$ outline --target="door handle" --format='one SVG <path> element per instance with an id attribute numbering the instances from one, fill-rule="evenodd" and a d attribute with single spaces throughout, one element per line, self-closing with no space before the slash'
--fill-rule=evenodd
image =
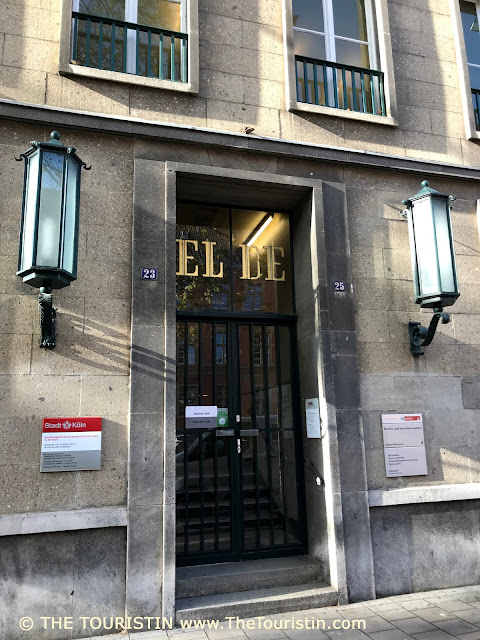
<path id="1" fill-rule="evenodd" d="M 223 430 L 217 429 L 216 432 L 215 431 L 217 437 L 227 436 L 229 437 L 233 437 L 235 434 L 234 429 L 225 429 Z"/>
<path id="2" fill-rule="evenodd" d="M 241 429 L 240 431 L 240 435 L 243 436 L 252 436 L 257 437 L 258 435 L 258 429 Z"/>

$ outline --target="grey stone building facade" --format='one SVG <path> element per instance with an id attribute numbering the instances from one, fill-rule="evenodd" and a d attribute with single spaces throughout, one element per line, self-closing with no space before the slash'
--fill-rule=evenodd
<path id="1" fill-rule="evenodd" d="M 198 0 L 110 3 L 62 0 L 14 0 L 0 4 L 0 296 L 0 625 L 7 640 L 27 637 L 17 623 L 24 616 L 73 616 L 73 629 L 39 629 L 36 637 L 53 639 L 91 637 L 80 617 L 219 618 L 354 602 L 401 593 L 479 583 L 480 571 L 480 363 L 478 351 L 480 248 L 477 207 L 480 176 L 479 122 L 475 77 L 480 61 L 478 2 L 451 0 Z M 14 159 L 34 140 L 45 141 L 53 129 L 93 167 L 82 178 L 77 281 L 53 295 L 58 308 L 56 349 L 39 349 L 37 292 L 16 277 L 24 173 Z M 423 179 L 440 192 L 456 194 L 452 219 L 461 296 L 423 357 L 409 354 L 408 321 L 430 322 L 431 312 L 415 305 L 407 224 L 401 215 L 403 200 L 417 192 Z M 40 473 L 43 418 L 100 416 L 104 426 L 101 470 Z M 428 475 L 386 477 L 381 414 L 422 414 Z M 203 430 L 189 428 L 185 418 L 187 406 L 223 408 L 228 422 Z M 320 437 L 307 437 L 305 402 L 319 399 Z M 141 279 L 144 267 L 158 270 L 156 280 Z"/>

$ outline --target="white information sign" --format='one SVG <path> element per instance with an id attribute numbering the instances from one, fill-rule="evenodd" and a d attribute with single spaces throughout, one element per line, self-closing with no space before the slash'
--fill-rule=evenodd
<path id="1" fill-rule="evenodd" d="M 319 399 L 317 398 L 305 399 L 306 424 L 307 438 L 315 438 L 317 439 L 321 437 L 321 426 L 319 408 Z"/>
<path id="2" fill-rule="evenodd" d="M 428 474 L 424 439 L 423 416 L 419 413 L 411 413 L 409 414 L 382 414 L 382 424 L 386 472 L 386 477 L 398 477 L 424 475 Z"/>
<path id="3" fill-rule="evenodd" d="M 186 428 L 191 428 L 208 429 L 217 427 L 217 418 L 218 410 L 217 406 L 187 406 L 185 409 L 185 424 Z"/>
<path id="4" fill-rule="evenodd" d="M 385 457 L 386 473 L 387 477 L 428 475 L 425 446 L 419 447 L 400 447 L 402 448 L 384 447 Z"/>
<path id="5" fill-rule="evenodd" d="M 416 447 L 424 445 L 424 440 L 423 419 L 422 414 L 382 414 L 382 423 L 384 443 L 384 447 Z"/>

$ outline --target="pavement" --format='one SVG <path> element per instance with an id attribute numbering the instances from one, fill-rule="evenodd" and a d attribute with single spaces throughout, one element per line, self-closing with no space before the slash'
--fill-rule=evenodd
<path id="1" fill-rule="evenodd" d="M 159 638 L 181 640 L 387 640 L 480 640 L 480 585 L 393 596 L 354 604 L 292 612 L 229 622 L 220 621 L 217 628 L 196 629 L 194 623 L 190 629 L 175 628 L 171 630 L 96 636 L 88 640 L 155 640 Z M 335 629 L 340 626 L 357 628 Z"/>

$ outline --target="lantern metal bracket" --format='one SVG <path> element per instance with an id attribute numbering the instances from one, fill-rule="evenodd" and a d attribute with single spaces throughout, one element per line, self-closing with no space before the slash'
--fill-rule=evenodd
<path id="1" fill-rule="evenodd" d="M 53 306 L 53 296 L 51 292 L 52 290 L 46 287 L 42 287 L 39 294 L 38 301 L 39 302 L 40 318 L 41 338 L 39 342 L 39 347 L 51 349 L 56 346 L 55 326 L 56 322 L 56 314 L 57 308 Z"/>
<path id="2" fill-rule="evenodd" d="M 448 313 L 443 312 L 443 308 L 436 308 L 428 328 L 422 326 L 420 321 L 409 321 L 408 329 L 410 338 L 410 351 L 413 356 L 419 356 L 424 355 L 423 347 L 430 345 L 436 332 L 439 321 L 443 324 L 448 324 L 451 319 Z"/>

